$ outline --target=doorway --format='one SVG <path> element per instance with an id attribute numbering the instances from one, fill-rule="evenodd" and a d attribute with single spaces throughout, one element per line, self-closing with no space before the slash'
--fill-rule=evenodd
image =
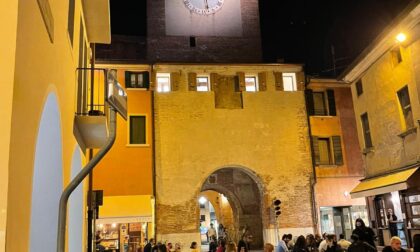
<path id="1" fill-rule="evenodd" d="M 207 194 L 220 195 L 219 200 L 223 201 L 225 196 L 231 210 L 231 220 L 229 220 L 229 210 L 226 211 L 226 216 L 225 223 L 222 223 L 226 228 L 228 232 L 228 238 L 236 243 L 241 239 L 244 234 L 251 234 L 253 237 L 253 241 L 250 245 L 251 249 L 261 249 L 263 246 L 262 201 L 262 184 L 257 176 L 251 171 L 245 168 L 235 168 L 222 168 L 212 173 L 205 181 L 201 189 L 202 194 Z M 217 220 L 217 213 L 216 208 L 217 203 L 211 204 L 214 210 L 214 219 Z M 210 220 L 213 218 L 210 215 Z"/>

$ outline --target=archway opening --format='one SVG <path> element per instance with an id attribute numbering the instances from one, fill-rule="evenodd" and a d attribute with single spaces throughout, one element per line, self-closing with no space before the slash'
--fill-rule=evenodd
<path id="1" fill-rule="evenodd" d="M 230 228 L 229 239 L 237 244 L 244 234 L 250 234 L 254 237 L 253 241 L 250 245 L 250 249 L 259 249 L 263 248 L 263 234 L 262 211 L 262 184 L 257 176 L 251 171 L 245 168 L 231 167 L 226 167 L 213 172 L 205 181 L 202 186 L 201 191 L 203 193 L 210 191 L 223 195 L 229 203 L 232 210 L 232 227 Z"/>
<path id="2" fill-rule="evenodd" d="M 45 103 L 40 122 L 37 139 L 32 182 L 32 197 L 31 212 L 30 235 L 30 251 L 38 252 L 39 251 L 54 251 L 56 247 L 58 216 L 58 209 L 59 201 L 63 187 L 62 182 L 63 178 L 62 173 L 62 143 L 60 117 L 58 102 L 55 94 L 49 94 Z"/>
<path id="3" fill-rule="evenodd" d="M 200 193 L 199 199 L 198 200 L 200 208 L 200 224 L 201 244 L 208 244 L 212 241 L 213 235 L 215 239 L 224 239 L 228 241 L 235 240 L 233 236 L 237 231 L 237 227 L 235 226 L 233 210 L 226 196 L 223 195 L 223 194 L 213 190 L 208 190 Z"/>

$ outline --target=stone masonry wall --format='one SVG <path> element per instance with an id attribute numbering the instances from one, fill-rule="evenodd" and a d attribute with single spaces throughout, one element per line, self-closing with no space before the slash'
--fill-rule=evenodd
<path id="1" fill-rule="evenodd" d="M 269 211 L 272 199 L 276 197 L 282 199 L 282 214 L 280 220 L 280 227 L 289 231 L 311 232 L 313 225 L 311 209 L 310 179 L 312 171 L 309 140 L 304 95 L 302 91 L 291 92 L 275 91 L 273 71 L 301 71 L 299 66 L 212 66 L 207 69 L 191 66 L 157 66 L 155 70 L 159 72 L 170 72 L 179 71 L 181 74 L 179 91 L 164 93 L 155 93 L 154 99 L 155 115 L 157 213 L 157 238 L 180 241 L 185 245 L 194 240 L 199 241 L 198 195 L 203 184 L 209 175 L 222 167 L 239 167 L 253 172 L 261 179 L 263 186 L 262 212 L 265 241 L 269 241 L 273 235 L 273 221 Z M 218 72 L 222 75 L 235 75 L 237 71 L 252 72 L 267 71 L 267 91 L 255 92 L 243 92 L 243 109 L 215 109 L 214 92 L 203 92 L 187 91 L 187 75 L 188 71 L 195 72 L 203 71 Z"/>

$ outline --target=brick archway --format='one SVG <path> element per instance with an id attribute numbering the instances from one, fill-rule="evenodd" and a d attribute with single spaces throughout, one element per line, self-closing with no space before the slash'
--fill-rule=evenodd
<path id="1" fill-rule="evenodd" d="M 261 249 L 263 246 L 263 234 L 262 211 L 262 184 L 257 176 L 250 171 L 246 169 L 238 167 L 226 167 L 214 171 L 204 182 L 200 191 L 212 190 L 224 194 L 227 198 L 232 207 L 234 215 L 236 235 L 234 235 L 236 238 L 235 242 L 239 241 L 245 229 L 254 236 L 254 240 L 250 247 L 253 249 Z"/>

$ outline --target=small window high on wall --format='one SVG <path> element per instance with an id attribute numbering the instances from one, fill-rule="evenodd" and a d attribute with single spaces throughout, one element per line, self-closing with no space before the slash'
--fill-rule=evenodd
<path id="1" fill-rule="evenodd" d="M 208 76 L 197 76 L 197 91 L 205 92 L 210 91 L 209 84 L 210 84 Z"/>
<path id="2" fill-rule="evenodd" d="M 129 115 L 129 144 L 134 145 L 142 145 L 147 144 L 146 133 L 146 116 L 144 115 Z"/>
<path id="3" fill-rule="evenodd" d="M 149 87 L 149 74 L 147 71 L 139 72 L 134 72 L 126 71 L 125 74 L 125 84 L 126 88 L 131 88 L 148 89 Z"/>
<path id="4" fill-rule="evenodd" d="M 297 91 L 297 87 L 296 74 L 294 73 L 284 73 L 282 74 L 283 78 L 283 85 L 284 91 Z"/>
<path id="5" fill-rule="evenodd" d="M 257 90 L 257 77 L 255 76 L 245 76 L 245 90 L 248 92 L 256 92 Z"/>
<path id="6" fill-rule="evenodd" d="M 157 88 L 157 92 L 170 92 L 171 90 L 170 74 L 168 73 L 158 73 L 156 76 Z"/>

